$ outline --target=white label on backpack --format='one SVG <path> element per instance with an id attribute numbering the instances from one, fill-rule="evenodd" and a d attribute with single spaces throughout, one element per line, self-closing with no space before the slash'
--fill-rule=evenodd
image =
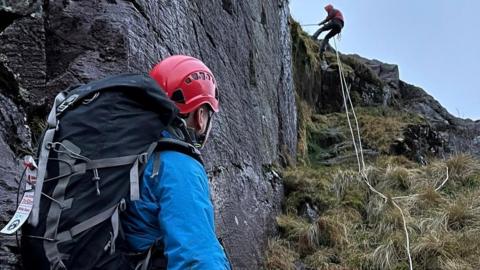
<path id="1" fill-rule="evenodd" d="M 33 207 L 33 202 L 34 192 L 32 189 L 31 191 L 25 192 L 21 202 L 15 213 L 13 217 L 7 224 L 0 232 L 0 233 L 7 234 L 12 234 L 16 232 L 23 224 L 28 218 Z"/>
<path id="2" fill-rule="evenodd" d="M 24 160 L 24 165 L 26 169 L 25 175 L 26 173 L 27 182 L 25 188 L 25 192 L 19 205 L 13 217 L 0 232 L 4 234 L 12 234 L 16 232 L 25 222 L 28 218 L 32 210 L 33 206 L 34 191 L 31 184 L 35 184 L 37 173 L 37 166 L 32 156 L 26 156 Z"/>

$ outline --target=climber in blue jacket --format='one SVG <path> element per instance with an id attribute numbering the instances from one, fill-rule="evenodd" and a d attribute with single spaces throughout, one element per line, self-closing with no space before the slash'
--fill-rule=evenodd
<path id="1" fill-rule="evenodd" d="M 185 269 L 198 269 L 219 270 L 230 269 L 230 265 L 225 252 L 215 235 L 214 213 L 209 191 L 208 178 L 202 164 L 192 157 L 177 151 L 161 151 L 149 160 L 145 169 L 141 186 L 141 199 L 129 204 L 122 224 L 128 245 L 129 251 L 135 252 L 144 256 L 149 253 L 149 269 L 166 269 L 170 270 Z M 180 116 L 184 118 L 200 149 L 206 141 L 211 127 L 211 120 L 213 113 L 218 111 L 218 105 L 216 82 L 210 69 L 201 61 L 193 57 L 177 55 L 169 57 L 162 61 L 153 68 L 150 75 L 176 104 L 179 109 Z M 155 166 L 155 158 L 159 158 L 159 165 Z M 169 133 L 165 131 L 164 136 L 169 138 Z"/>

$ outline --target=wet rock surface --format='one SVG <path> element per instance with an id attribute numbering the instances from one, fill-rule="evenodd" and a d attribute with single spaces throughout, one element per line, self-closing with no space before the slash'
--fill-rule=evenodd
<path id="1" fill-rule="evenodd" d="M 206 166 L 211 178 L 212 195 L 216 209 L 217 232 L 224 242 L 235 269 L 259 269 L 262 263 L 263 252 L 268 236 L 275 231 L 274 217 L 279 213 L 283 191 L 280 177 L 274 168 L 295 160 L 296 132 L 296 112 L 291 70 L 291 46 L 288 28 L 288 5 L 286 1 L 213 1 L 155 1 L 151 0 L 49 1 L 1 1 L 0 13 L 9 15 L 1 17 L 0 62 L 0 93 L 8 102 L 2 102 L 0 107 L 9 113 L 19 111 L 15 120 L 0 132 L 1 173 L 0 196 L 3 204 L 0 221 L 4 223 L 11 216 L 16 184 L 14 178 L 19 176 L 14 155 L 30 143 L 30 137 L 16 141 L 11 138 L 23 138 L 23 125 L 43 119 L 55 93 L 73 84 L 83 83 L 109 75 L 127 72 L 145 72 L 160 59 L 173 54 L 188 54 L 202 59 L 213 71 L 219 83 L 221 111 L 216 118 L 211 141 L 205 152 Z M 10 251 L 0 254 L 2 269 L 15 265 L 16 260 Z M 12 243 L 4 237 L 0 236 L 1 250 Z M 22 117 L 23 110 L 27 115 L 27 122 Z"/>

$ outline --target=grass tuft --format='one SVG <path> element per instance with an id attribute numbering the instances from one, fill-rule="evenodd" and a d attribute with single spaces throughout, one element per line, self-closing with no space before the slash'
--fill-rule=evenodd
<path id="1" fill-rule="evenodd" d="M 295 251 L 291 249 L 290 245 L 287 241 L 279 239 L 270 239 L 268 242 L 268 246 L 266 254 L 265 263 L 265 268 L 273 270 L 296 270 L 295 261 L 298 260 L 299 256 Z"/>
<path id="2" fill-rule="evenodd" d="M 403 220 L 400 211 L 392 204 L 392 198 L 399 196 L 407 196 L 396 200 L 405 215 L 410 238 L 411 252 L 415 269 L 480 269 L 480 250 L 478 246 L 480 236 L 480 186 L 472 184 L 477 180 L 480 161 L 470 156 L 455 156 L 445 161 L 432 159 L 428 166 L 421 166 L 399 157 L 381 156 L 366 171 L 372 186 L 390 198 L 386 201 L 368 189 L 356 171 L 355 166 L 334 166 L 298 167 L 285 172 L 286 198 L 284 208 L 287 214 L 277 218 L 282 238 L 298 254 L 298 262 L 312 269 L 408 269 L 408 264 Z M 307 203 L 313 206 L 319 217 L 310 223 L 305 217 L 301 217 L 300 206 Z M 447 166 L 451 177 L 440 190 L 436 190 L 446 178 Z"/>

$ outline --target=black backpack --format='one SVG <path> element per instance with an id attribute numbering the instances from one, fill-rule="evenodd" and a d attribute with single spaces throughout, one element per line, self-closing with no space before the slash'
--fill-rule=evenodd
<path id="1" fill-rule="evenodd" d="M 121 251 L 124 244 L 120 221 L 120 213 L 128 202 L 139 198 L 139 186 L 144 166 L 153 152 L 163 150 L 174 150 L 183 152 L 201 161 L 199 153 L 191 143 L 184 123 L 177 115 L 177 109 L 155 82 L 147 76 L 135 74 L 129 74 L 111 77 L 67 90 L 58 94 L 48 118 L 48 124 L 38 151 L 38 173 L 35 188 L 34 206 L 29 221 L 22 229 L 22 261 L 26 269 L 128 269 L 128 264 Z M 162 134 L 166 129 L 174 138 L 163 138 Z"/>

